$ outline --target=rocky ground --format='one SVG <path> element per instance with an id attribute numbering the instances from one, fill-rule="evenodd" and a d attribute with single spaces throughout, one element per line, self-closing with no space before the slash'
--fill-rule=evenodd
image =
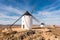
<path id="1" fill-rule="evenodd" d="M 17 31 L 5 32 L 0 33 L 0 40 L 60 40 L 60 36 L 54 33 L 53 32 L 51 29 L 45 28 L 43 29 L 34 29 L 26 31 L 18 32 Z"/>

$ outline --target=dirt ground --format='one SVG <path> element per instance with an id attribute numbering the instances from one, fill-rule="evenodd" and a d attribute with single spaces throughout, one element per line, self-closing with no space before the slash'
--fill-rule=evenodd
<path id="1" fill-rule="evenodd" d="M 43 27 L 41 28 L 41 27 L 36 27 L 36 26 L 33 27 L 32 28 L 31 30 L 22 30 L 21 28 L 16 26 L 15 27 L 12 27 L 12 32 L 11 29 L 8 27 L 8 29 L 6 29 L 7 27 L 5 27 L 5 29 L 0 29 L 0 40 L 60 40 L 60 27 Z M 9 29 L 9 30 L 8 29 Z"/>

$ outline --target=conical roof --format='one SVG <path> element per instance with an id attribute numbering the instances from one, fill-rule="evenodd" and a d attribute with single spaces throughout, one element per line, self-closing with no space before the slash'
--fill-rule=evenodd
<path id="1" fill-rule="evenodd" d="M 43 23 L 41 23 L 41 25 L 46 25 Z"/>
<path id="2" fill-rule="evenodd" d="M 27 10 L 24 15 L 28 15 L 31 16 L 31 15 Z"/>

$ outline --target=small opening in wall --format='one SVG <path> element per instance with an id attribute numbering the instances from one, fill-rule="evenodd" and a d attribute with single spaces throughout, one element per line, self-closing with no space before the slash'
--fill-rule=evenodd
<path id="1" fill-rule="evenodd" d="M 24 29 L 24 24 L 23 27 Z"/>

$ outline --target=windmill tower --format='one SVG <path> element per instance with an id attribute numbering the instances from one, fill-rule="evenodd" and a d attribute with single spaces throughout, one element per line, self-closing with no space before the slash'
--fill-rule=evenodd
<path id="1" fill-rule="evenodd" d="M 45 24 L 43 23 L 41 23 L 40 27 L 45 27 Z"/>
<path id="2" fill-rule="evenodd" d="M 32 14 L 35 8 L 36 4 L 34 4 L 32 8 L 32 10 L 30 14 L 28 11 L 25 11 L 27 12 L 22 15 L 21 14 L 21 18 L 20 16 L 11 26 L 10 24 L 10 31 L 12 31 L 12 28 L 11 28 L 15 23 L 21 19 L 21 28 L 27 30 L 33 29 L 32 28 L 32 19 L 36 20 L 39 24 L 41 22 L 35 18 Z"/>
<path id="3" fill-rule="evenodd" d="M 18 21 L 21 19 L 21 28 L 27 30 L 33 29 L 32 28 L 32 23 L 33 25 L 32 20 L 33 19 L 39 23 L 41 22 L 32 15 L 32 14 L 34 11 L 36 4 L 34 4 L 32 8 L 32 11 L 29 13 L 27 10 L 24 14 L 20 15 L 22 16 L 18 18 L 10 27 L 11 30 L 11 26 L 12 26 Z"/>
<path id="4" fill-rule="evenodd" d="M 21 14 L 21 18 L 20 16 L 11 26 L 10 24 L 10 30 L 12 25 L 13 26 L 18 20 L 19 22 L 20 18 L 22 23 L 21 24 L 21 28 L 25 30 L 31 30 L 32 28 L 32 19 L 33 19 L 38 22 L 41 22 L 39 20 L 35 18 L 32 14 L 27 11 L 22 15 Z M 12 30 L 11 29 L 11 31 L 12 31 Z"/>
<path id="5" fill-rule="evenodd" d="M 22 19 L 21 23 L 22 21 L 21 28 L 24 29 L 28 30 L 32 28 L 32 16 L 27 10 L 26 12 L 22 18 Z"/>

